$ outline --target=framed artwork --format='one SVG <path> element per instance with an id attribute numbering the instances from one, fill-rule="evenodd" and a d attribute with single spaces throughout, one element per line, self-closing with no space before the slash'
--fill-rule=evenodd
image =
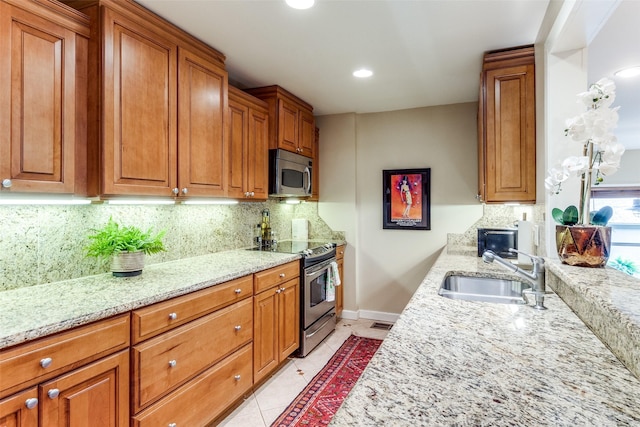
<path id="1" fill-rule="evenodd" d="M 383 229 L 430 230 L 430 168 L 424 169 L 411 169 L 383 170 Z"/>

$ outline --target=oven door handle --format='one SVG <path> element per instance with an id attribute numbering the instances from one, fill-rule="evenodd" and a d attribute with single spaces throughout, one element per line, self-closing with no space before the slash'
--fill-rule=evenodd
<path id="1" fill-rule="evenodd" d="M 308 273 L 305 274 L 306 278 L 310 278 L 310 280 L 314 280 L 315 278 L 319 277 L 324 274 L 327 269 L 328 268 L 323 268 L 314 272 Z"/>
<path id="2" fill-rule="evenodd" d="M 319 276 L 325 272 L 328 268 L 330 268 L 331 263 L 335 261 L 335 258 L 331 258 L 321 263 L 305 269 L 305 275 L 306 277 L 310 277 L 314 276 L 314 278 Z"/>
<path id="3" fill-rule="evenodd" d="M 317 329 L 312 333 L 308 335 L 306 335 L 306 338 L 310 338 L 323 329 L 332 319 L 336 314 L 335 313 L 331 313 L 330 317 Z"/>

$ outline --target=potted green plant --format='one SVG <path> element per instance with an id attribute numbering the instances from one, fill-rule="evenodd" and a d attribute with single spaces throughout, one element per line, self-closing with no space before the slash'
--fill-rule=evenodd
<path id="1" fill-rule="evenodd" d="M 570 265 L 590 267 L 603 267 L 608 260 L 611 240 L 611 228 L 606 226 L 614 211 L 608 205 L 596 212 L 589 212 L 590 199 L 592 185 L 599 185 L 605 177 L 612 174 L 619 168 L 622 155 L 625 150 L 623 145 L 618 142 L 612 131 L 617 124 L 619 107 L 610 108 L 615 98 L 615 85 L 611 80 L 604 78 L 589 87 L 588 91 L 578 94 L 578 101 L 587 107 L 583 113 L 567 121 L 566 135 L 573 141 L 582 144 L 582 156 L 571 156 L 565 159 L 562 164 L 551 169 L 545 181 L 546 188 L 556 195 L 561 191 L 562 183 L 573 175 L 578 176 L 581 180 L 578 206 L 570 206 L 564 211 L 555 207 L 552 211 L 552 218 L 561 225 L 556 226 L 556 244 L 559 258 L 562 262 Z"/>
<path id="2" fill-rule="evenodd" d="M 107 259 L 111 258 L 111 270 L 114 276 L 121 277 L 135 276 L 141 274 L 144 263 L 144 255 L 158 253 L 166 250 L 163 243 L 162 239 L 166 233 L 165 229 L 154 234 L 151 228 L 145 232 L 134 226 L 121 226 L 111 218 L 103 227 L 96 229 L 91 229 L 92 233 L 88 237 L 90 243 L 85 248 L 87 256 Z"/>

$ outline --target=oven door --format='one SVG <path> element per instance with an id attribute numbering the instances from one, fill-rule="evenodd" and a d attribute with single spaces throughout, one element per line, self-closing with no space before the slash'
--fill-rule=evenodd
<path id="1" fill-rule="evenodd" d="M 304 299 L 303 303 L 304 323 L 304 329 L 306 329 L 323 316 L 335 307 L 335 299 L 327 295 L 327 286 L 329 279 L 330 269 L 331 262 L 335 261 L 335 258 L 331 258 L 313 266 L 307 267 L 304 272 Z"/>

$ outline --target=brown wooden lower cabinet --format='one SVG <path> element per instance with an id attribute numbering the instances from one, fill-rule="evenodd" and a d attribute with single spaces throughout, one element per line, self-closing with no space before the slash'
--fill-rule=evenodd
<path id="1" fill-rule="evenodd" d="M 0 351 L 0 427 L 101 426 L 112 427 L 201 426 L 212 422 L 250 390 L 253 385 L 271 373 L 299 346 L 299 265 L 298 260 L 202 290 L 161 302 L 91 324 Z"/>
<path id="2" fill-rule="evenodd" d="M 4 399 L 0 400 L 0 426 L 13 427 L 38 427 L 38 394 L 37 387 L 33 387 L 29 389 L 8 397 Z"/>
<path id="3" fill-rule="evenodd" d="M 251 297 L 144 342 L 132 348 L 133 374 L 133 408 L 136 413 L 186 381 L 243 345 L 250 343 L 253 337 L 253 307 Z"/>
<path id="4" fill-rule="evenodd" d="M 124 350 L 43 384 L 39 388 L 40 411 L 41 415 L 40 425 L 49 427 L 83 426 L 98 425 L 97 420 L 100 420 L 99 426 L 124 427 L 129 425 L 129 350 Z"/>
<path id="5" fill-rule="evenodd" d="M 193 380 L 189 382 L 154 405 L 132 418 L 132 426 L 136 427 L 179 426 L 200 426 L 205 425 L 223 412 L 226 408 L 250 389 L 252 385 L 252 344 L 248 344 L 210 368 Z"/>
<path id="6" fill-rule="evenodd" d="M 338 266 L 338 269 L 341 282 L 340 286 L 336 287 L 336 315 L 339 319 L 344 308 L 344 254 L 345 246 L 341 245 L 336 248 L 336 262 Z"/>
<path id="7" fill-rule="evenodd" d="M 254 382 L 258 382 L 270 373 L 284 360 L 299 347 L 299 304 L 300 294 L 299 277 L 259 293 L 254 298 Z"/>

